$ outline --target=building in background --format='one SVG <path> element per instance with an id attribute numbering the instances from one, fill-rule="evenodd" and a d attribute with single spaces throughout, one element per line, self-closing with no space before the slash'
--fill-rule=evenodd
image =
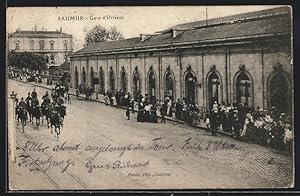
<path id="1" fill-rule="evenodd" d="M 22 52 L 32 52 L 44 56 L 47 60 L 47 67 L 51 69 L 53 67 L 57 67 L 64 63 L 65 61 L 69 62 L 69 57 L 73 51 L 73 38 L 71 34 L 63 33 L 62 29 L 54 31 L 47 31 L 44 27 L 39 31 L 36 25 L 33 30 L 29 31 L 22 30 L 19 28 L 14 32 L 8 35 L 8 47 L 9 51 Z"/>
<path id="2" fill-rule="evenodd" d="M 154 34 L 116 41 L 97 43 L 75 52 L 71 57 L 71 69 L 72 83 L 74 87 L 83 84 L 93 87 L 98 80 L 99 92 L 113 91 L 121 89 L 135 94 L 139 91 L 158 101 L 162 100 L 169 95 L 174 101 L 179 98 L 206 108 L 211 108 L 214 102 L 229 104 L 246 104 L 251 107 L 257 107 L 269 109 L 273 106 L 277 108 L 282 112 L 292 112 L 293 66 L 292 61 L 291 40 L 291 7 L 281 7 L 277 8 L 259 11 L 178 25 Z"/>

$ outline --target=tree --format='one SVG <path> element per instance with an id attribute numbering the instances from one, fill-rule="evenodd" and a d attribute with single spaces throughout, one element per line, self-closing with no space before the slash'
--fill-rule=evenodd
<path id="1" fill-rule="evenodd" d="M 114 26 L 112 27 L 108 30 L 101 26 L 102 25 L 97 25 L 86 34 L 85 38 L 85 42 L 84 47 L 86 47 L 95 43 L 100 42 L 115 40 L 123 39 L 123 36 L 121 32 Z"/>
<path id="2" fill-rule="evenodd" d="M 20 52 L 10 51 L 8 55 L 8 62 L 7 60 L 8 66 L 11 66 L 22 69 L 23 68 L 27 68 L 31 70 L 44 70 L 46 67 L 46 58 L 42 56 L 29 52 Z"/>
<path id="3" fill-rule="evenodd" d="M 121 32 L 114 26 L 112 27 L 108 30 L 108 40 L 119 40 L 124 39 L 124 38 Z"/>

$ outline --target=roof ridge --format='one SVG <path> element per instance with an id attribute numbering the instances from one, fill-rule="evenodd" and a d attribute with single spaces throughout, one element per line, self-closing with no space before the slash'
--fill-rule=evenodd
<path id="1" fill-rule="evenodd" d="M 287 9 L 289 7 L 287 6 L 283 6 L 281 7 L 273 8 L 260 10 L 256 11 L 247 12 L 243 13 L 220 17 L 208 19 L 207 22 L 207 23 L 215 21 L 217 22 L 211 24 L 207 24 L 197 25 L 197 23 L 204 22 L 206 23 L 206 20 L 200 20 L 192 22 L 178 24 L 164 30 L 157 32 L 166 32 L 172 30 L 170 29 L 174 29 L 187 28 L 189 27 L 179 27 L 182 26 L 186 26 L 193 25 L 188 28 L 191 28 L 196 28 L 208 26 L 212 25 L 211 26 L 219 24 L 223 24 L 231 22 L 232 20 L 229 21 L 230 18 L 238 17 L 236 18 L 243 17 L 239 19 L 234 19 L 237 20 L 243 20 L 246 18 L 250 18 L 257 19 L 262 18 L 269 17 L 280 14 L 284 14 L 288 13 L 288 11 L 284 11 L 266 14 L 262 14 L 254 16 L 246 16 L 248 15 L 257 13 L 261 13 L 279 10 Z M 218 22 L 217 21 L 221 19 L 225 19 Z M 267 16 L 270 15 L 272 16 Z"/>

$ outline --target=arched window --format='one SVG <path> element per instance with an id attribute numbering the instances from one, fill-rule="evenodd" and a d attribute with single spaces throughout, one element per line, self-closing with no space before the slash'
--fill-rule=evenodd
<path id="1" fill-rule="evenodd" d="M 64 44 L 64 50 L 67 50 L 68 48 L 68 43 L 65 39 Z"/>
<path id="2" fill-rule="evenodd" d="M 133 95 L 135 96 L 137 93 L 138 92 L 140 91 L 140 75 L 137 69 L 137 67 L 136 67 L 133 73 Z"/>
<path id="3" fill-rule="evenodd" d="M 86 83 L 86 76 L 85 67 L 83 67 L 82 74 L 82 81 L 85 86 Z"/>
<path id="4" fill-rule="evenodd" d="M 74 80 L 75 80 L 74 83 L 76 88 L 78 88 L 78 77 L 79 79 L 77 67 L 75 67 L 75 70 L 74 75 L 75 73 Z"/>
<path id="5" fill-rule="evenodd" d="M 102 94 L 106 93 L 105 92 L 105 80 L 104 76 L 105 78 L 104 72 L 102 67 L 100 67 L 99 74 L 99 85 L 100 87 L 99 92 Z"/>
<path id="6" fill-rule="evenodd" d="M 171 72 L 170 67 L 168 67 L 167 72 L 166 70 L 164 81 L 165 79 L 165 92 L 164 96 L 166 97 L 170 97 L 172 101 L 173 99 L 174 101 L 174 94 L 175 94 L 174 90 L 175 84 L 174 86 L 175 82 L 174 75 L 172 71 Z"/>
<path id="7" fill-rule="evenodd" d="M 249 74 L 246 72 L 245 67 L 243 64 L 240 68 L 240 70 L 236 75 L 235 79 L 236 99 L 235 99 L 237 104 L 252 106 L 253 99 L 252 96 L 252 81 Z"/>
<path id="8" fill-rule="evenodd" d="M 220 103 L 221 99 L 221 87 L 220 89 L 221 83 L 221 79 L 219 75 L 218 75 L 216 70 L 216 66 L 215 65 L 211 67 L 211 71 L 208 74 L 207 80 L 208 100 L 209 108 L 211 109 L 213 105 L 214 102 Z"/>
<path id="9" fill-rule="evenodd" d="M 40 41 L 39 42 L 40 50 L 44 50 L 44 41 L 42 40 Z"/>
<path id="10" fill-rule="evenodd" d="M 48 43 L 50 43 L 50 50 L 54 50 L 54 41 L 52 40 Z"/>
<path id="11" fill-rule="evenodd" d="M 114 92 L 115 90 L 115 77 L 114 72 L 112 68 L 113 67 L 110 67 L 109 76 L 109 84 L 111 92 Z"/>
<path id="12" fill-rule="evenodd" d="M 286 113 L 291 114 L 291 101 L 292 93 L 290 90 L 289 80 L 287 76 L 283 70 L 282 71 L 282 67 L 281 63 L 278 67 L 274 67 L 274 71 L 269 77 L 269 107 L 274 107 L 281 113 Z"/>
<path id="13" fill-rule="evenodd" d="M 120 78 L 121 80 L 120 81 L 120 85 L 121 89 L 125 91 L 126 93 L 127 89 L 127 76 L 125 70 L 125 69 L 126 68 L 122 67 Z"/>
<path id="14" fill-rule="evenodd" d="M 148 75 L 148 95 L 150 98 L 150 102 L 152 102 L 156 100 L 156 76 L 154 71 L 152 67 L 151 67 L 149 72 Z"/>
<path id="15" fill-rule="evenodd" d="M 94 74 L 93 67 L 91 67 L 90 70 L 90 80 L 89 84 L 91 89 L 93 89 L 94 92 Z"/>
<path id="16" fill-rule="evenodd" d="M 185 77 L 185 98 L 187 103 L 190 103 L 195 104 L 196 88 L 196 80 L 197 80 L 191 69 L 190 65 L 187 70 L 187 73 Z"/>
<path id="17" fill-rule="evenodd" d="M 20 48 L 20 41 L 18 39 L 15 43 L 15 50 L 19 50 Z"/>
<path id="18" fill-rule="evenodd" d="M 30 46 L 30 50 L 34 50 L 34 40 L 30 40 L 29 42 Z"/>

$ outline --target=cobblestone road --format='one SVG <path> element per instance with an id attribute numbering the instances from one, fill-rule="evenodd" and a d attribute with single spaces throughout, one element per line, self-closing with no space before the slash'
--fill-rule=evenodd
<path id="1" fill-rule="evenodd" d="M 126 120 L 125 111 L 95 102 L 72 100 L 72 104 L 67 106 L 67 115 L 64 126 L 61 130 L 61 135 L 58 142 L 46 125 L 42 123 L 39 127 L 28 123 L 23 134 L 20 127 L 16 127 L 18 149 L 16 163 L 9 163 L 9 180 L 11 189 L 96 189 L 167 188 L 171 189 L 176 188 L 255 188 L 290 187 L 293 181 L 293 157 L 275 153 L 268 148 L 235 140 L 229 137 L 223 136 L 214 137 L 202 130 L 171 122 L 166 124 L 136 123 L 136 113 L 132 115 L 131 120 Z M 26 84 L 9 80 L 8 85 L 8 92 L 16 91 L 19 97 L 24 96 L 35 87 L 31 84 Z M 92 146 L 126 146 L 130 144 L 131 150 L 126 150 L 120 157 L 121 151 L 113 152 L 104 151 L 100 152 L 96 151 L 92 152 Z M 49 147 L 42 153 L 25 147 L 27 142 L 43 142 L 42 146 Z M 56 145 L 61 145 L 65 142 L 65 145 L 74 146 L 79 143 L 79 150 L 54 150 Z M 125 162 L 123 168 L 113 169 L 115 161 Z M 45 93 L 45 89 L 36 86 L 39 98 Z M 129 160 L 131 165 L 135 163 L 140 167 L 125 168 Z M 159 149 L 154 143 L 164 145 L 166 149 Z M 68 159 L 70 164 L 64 173 L 60 172 L 66 167 Z M 92 163 L 100 168 L 94 168 L 89 172 Z M 34 160 L 38 159 L 37 164 L 31 163 L 30 158 Z M 53 164 L 49 166 L 47 160 Z M 219 144 L 218 148 L 215 144 Z"/>

